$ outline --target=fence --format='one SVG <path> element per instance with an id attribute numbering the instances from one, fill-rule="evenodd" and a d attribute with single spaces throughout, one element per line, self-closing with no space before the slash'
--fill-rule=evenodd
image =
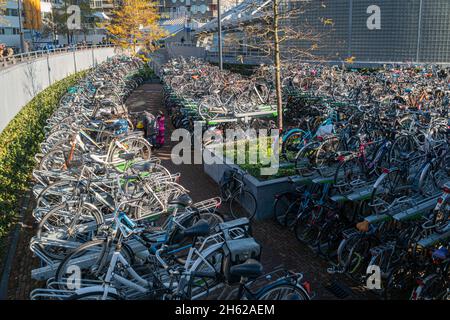
<path id="1" fill-rule="evenodd" d="M 89 50 L 93 51 L 93 50 L 101 48 L 112 48 L 114 45 L 91 45 L 93 46 L 76 47 L 56 48 L 58 49 L 44 50 L 34 51 L 26 53 L 22 53 L 10 56 L 11 57 L 0 57 L 0 69 L 13 65 L 24 62 L 28 62 L 37 59 L 57 54 Z"/>
<path id="2" fill-rule="evenodd" d="M 283 46 L 308 50 L 314 47 L 311 53 L 320 59 L 341 61 L 351 57 L 358 61 L 370 64 L 376 62 L 393 61 L 423 63 L 450 63 L 450 0 L 385 0 L 381 1 L 369 0 L 322 0 L 312 1 L 305 5 L 305 10 L 296 17 L 292 17 L 284 22 L 295 30 L 304 31 L 305 35 L 311 30 L 318 35 L 317 39 L 302 37 L 283 42 Z M 227 23 L 227 28 L 223 32 L 224 44 L 228 35 L 232 33 L 234 38 L 240 37 L 241 28 L 241 20 L 248 17 L 243 17 Z M 200 36 L 214 36 L 209 42 L 217 47 L 217 32 L 214 25 L 204 33 Z M 302 2 L 298 0 L 283 0 L 286 6 Z M 243 52 L 244 57 L 249 57 L 253 55 Z M 210 53 L 211 58 L 218 54 Z"/>
<path id="3" fill-rule="evenodd" d="M 62 79 L 72 74 L 92 67 L 117 54 L 115 48 L 102 46 L 85 49 L 75 50 L 54 50 L 51 54 L 46 52 L 35 52 L 24 55 L 16 55 L 14 65 L 10 60 L 7 67 L 0 68 L 0 133 L 21 109 L 24 106 L 36 95 L 43 90 L 57 81 Z"/>

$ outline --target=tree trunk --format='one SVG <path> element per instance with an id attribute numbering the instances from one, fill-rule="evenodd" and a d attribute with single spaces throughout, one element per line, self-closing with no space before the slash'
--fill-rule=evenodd
<path id="1" fill-rule="evenodd" d="M 279 0 L 273 0 L 273 21 L 274 43 L 274 56 L 275 78 L 275 87 L 277 108 L 278 120 L 278 128 L 281 132 L 283 128 L 283 108 L 282 99 L 281 76 L 280 48 L 279 37 Z"/>

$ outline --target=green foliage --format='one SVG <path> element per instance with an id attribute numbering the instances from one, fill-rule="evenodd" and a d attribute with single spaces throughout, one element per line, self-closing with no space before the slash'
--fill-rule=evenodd
<path id="1" fill-rule="evenodd" d="M 260 145 L 260 139 L 256 143 L 252 142 L 251 144 L 246 140 L 242 140 L 230 145 L 230 144 L 223 146 L 222 150 L 217 150 L 218 152 L 223 154 L 244 170 L 254 177 L 261 181 L 265 180 L 269 180 L 291 176 L 297 174 L 293 165 L 281 166 L 278 170 L 276 174 L 269 176 L 265 176 L 261 175 L 261 169 L 268 167 L 268 163 L 263 163 L 260 159 L 261 153 L 265 152 L 268 161 L 272 154 L 272 141 L 270 137 L 268 137 L 265 145 Z M 245 152 L 245 163 L 239 165 L 238 155 L 242 149 L 242 144 L 244 144 Z M 253 158 L 256 159 L 255 155 L 258 155 L 256 163 L 250 163 L 249 159 Z"/>
<path id="2" fill-rule="evenodd" d="M 148 64 L 144 64 L 144 67 L 139 70 L 138 75 L 144 79 L 145 80 L 147 80 L 154 76 L 154 72 L 153 71 Z"/>
<path id="3" fill-rule="evenodd" d="M 34 156 L 39 150 L 39 144 L 43 141 L 45 136 L 44 129 L 47 119 L 51 116 L 58 104 L 60 99 L 68 89 L 84 76 L 86 72 L 79 72 L 60 81 L 42 91 L 25 106 L 21 110 L 0 134 L 0 239 L 7 235 L 11 227 L 15 222 L 17 217 L 20 199 L 26 191 L 32 170 L 35 164 Z"/>

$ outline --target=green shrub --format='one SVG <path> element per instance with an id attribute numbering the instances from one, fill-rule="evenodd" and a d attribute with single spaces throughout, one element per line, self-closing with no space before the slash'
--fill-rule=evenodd
<path id="1" fill-rule="evenodd" d="M 138 75 L 144 79 L 145 80 L 147 80 L 153 77 L 154 73 L 153 71 L 148 64 L 144 64 L 144 67 L 143 67 L 139 70 Z"/>
<path id="2" fill-rule="evenodd" d="M 34 156 L 39 150 L 39 145 L 43 140 L 45 136 L 44 129 L 47 120 L 55 110 L 58 105 L 60 98 L 67 92 L 68 88 L 72 86 L 85 75 L 86 71 L 83 71 L 68 77 L 56 83 L 44 90 L 35 97 L 25 106 L 21 110 L 10 122 L 6 128 L 0 134 L 0 240 L 6 236 L 15 222 L 18 215 L 20 198 L 26 192 L 28 183 L 33 168 L 35 164 Z"/>

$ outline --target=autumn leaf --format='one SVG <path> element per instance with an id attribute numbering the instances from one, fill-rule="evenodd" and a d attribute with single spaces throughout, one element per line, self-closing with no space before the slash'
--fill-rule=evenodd
<path id="1" fill-rule="evenodd" d="M 323 20 L 324 25 L 334 25 L 334 23 L 333 19 L 328 18 Z"/>

